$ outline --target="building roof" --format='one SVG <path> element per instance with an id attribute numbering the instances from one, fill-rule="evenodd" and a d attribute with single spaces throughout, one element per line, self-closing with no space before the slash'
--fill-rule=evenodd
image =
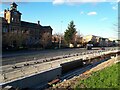
<path id="1" fill-rule="evenodd" d="M 48 29 L 48 28 L 52 30 L 54 30 L 50 27 L 52 26 L 42 26 L 43 29 Z"/>
<path id="2" fill-rule="evenodd" d="M 41 26 L 41 25 L 34 23 L 23 21 L 21 21 L 21 26 L 24 27 L 29 27 L 40 28 Z"/>
<path id="3" fill-rule="evenodd" d="M 34 23 L 23 21 L 21 21 L 21 27 L 25 27 L 36 28 L 42 28 L 42 30 L 48 29 L 53 30 L 50 26 L 41 26 L 40 24 Z"/>

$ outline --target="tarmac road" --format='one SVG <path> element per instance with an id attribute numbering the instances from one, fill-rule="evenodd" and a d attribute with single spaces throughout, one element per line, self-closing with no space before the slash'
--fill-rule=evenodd
<path id="1" fill-rule="evenodd" d="M 88 51 L 86 49 L 82 48 L 76 48 L 72 49 L 63 49 L 49 50 L 34 51 L 22 51 L 14 53 L 11 53 L 3 54 L 2 59 L 2 65 L 5 65 L 17 63 L 27 61 L 40 59 L 51 58 L 57 56 L 59 56 L 71 54 L 83 52 Z"/>
<path id="2" fill-rule="evenodd" d="M 8 65 L 17 63 L 22 62 L 27 62 L 28 61 L 40 59 L 51 58 L 53 57 L 66 55 L 78 53 L 89 51 L 98 50 L 98 48 L 94 48 L 93 50 L 87 50 L 84 48 L 74 48 L 70 49 L 56 49 L 52 50 L 54 49 L 50 50 L 46 50 L 32 51 L 21 51 L 15 52 L 9 53 L 11 52 L 7 53 L 4 53 L 2 56 L 2 65 Z"/>

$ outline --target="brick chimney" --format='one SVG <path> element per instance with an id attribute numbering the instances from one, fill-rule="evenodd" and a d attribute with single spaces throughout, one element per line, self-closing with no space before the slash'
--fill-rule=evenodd
<path id="1" fill-rule="evenodd" d="M 38 21 L 38 25 L 40 25 L 40 21 Z"/>

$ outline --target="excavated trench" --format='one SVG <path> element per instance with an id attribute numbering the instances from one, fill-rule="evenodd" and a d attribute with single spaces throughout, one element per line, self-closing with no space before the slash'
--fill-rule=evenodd
<path id="1" fill-rule="evenodd" d="M 120 51 L 116 53 L 114 52 L 107 54 L 103 54 L 105 55 L 98 56 L 88 59 L 84 60 L 80 59 L 81 60 L 76 60 L 74 61 L 61 64 L 62 70 L 62 75 L 67 73 L 78 68 L 81 68 L 88 65 L 92 64 L 96 62 L 98 62 L 102 60 L 107 60 L 111 58 L 111 56 L 115 56 L 114 57 L 117 55 L 115 54 L 120 55 Z"/>
<path id="2" fill-rule="evenodd" d="M 116 55 L 120 55 L 120 51 L 116 52 L 114 52 L 107 54 L 103 54 L 105 55 L 98 56 L 88 59 L 88 58 L 85 60 L 82 59 L 69 62 L 61 64 L 60 63 L 61 69 L 61 77 L 59 79 L 64 75 L 68 73 L 77 69 L 82 68 L 91 64 L 96 63 L 94 62 L 99 62 L 103 60 L 107 60 L 111 58 L 111 56 L 116 57 Z M 60 82 L 59 81 L 59 80 L 55 82 L 56 83 Z M 48 84 L 47 87 L 48 89 Z M 30 90 L 32 89 L 27 89 Z M 46 88 L 45 86 L 44 88 Z M 58 79 L 58 78 L 57 77 L 57 79 Z M 53 82 L 53 84 L 54 84 L 54 83 Z M 51 83 L 51 85 L 52 85 L 52 84 Z"/>
<path id="3" fill-rule="evenodd" d="M 91 65 L 96 62 L 99 62 L 104 61 L 102 60 L 106 61 L 110 59 L 112 58 L 110 57 L 116 57 L 116 55 L 120 55 L 120 51 L 118 52 L 114 52 L 107 54 L 103 54 L 105 55 L 98 56 L 88 59 L 87 59 L 83 61 L 82 59 L 80 60 L 78 60 L 66 63 L 62 64 L 61 63 L 62 69 L 62 76 L 68 73 L 77 69 L 79 69 L 85 67 L 89 65 Z M 70 77 L 67 77 L 64 79 L 68 78 Z M 56 82 L 56 85 L 58 82 L 60 81 Z M 50 87 L 53 85 L 49 86 Z M 98 64 L 100 63 L 96 63 Z M 72 74 L 71 76 L 73 76 Z M 48 88 L 47 90 L 49 90 Z M 84 63 L 83 64 L 83 62 L 84 62 Z M 55 84 L 55 83 L 54 82 L 54 84 Z"/>

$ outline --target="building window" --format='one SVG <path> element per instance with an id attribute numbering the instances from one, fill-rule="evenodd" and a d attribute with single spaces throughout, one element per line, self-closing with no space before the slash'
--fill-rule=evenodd
<path id="1" fill-rule="evenodd" d="M 8 31 L 7 28 L 3 28 L 3 32 L 7 32 Z"/>
<path id="2" fill-rule="evenodd" d="M 12 20 L 13 22 L 13 18 L 12 16 Z"/>

